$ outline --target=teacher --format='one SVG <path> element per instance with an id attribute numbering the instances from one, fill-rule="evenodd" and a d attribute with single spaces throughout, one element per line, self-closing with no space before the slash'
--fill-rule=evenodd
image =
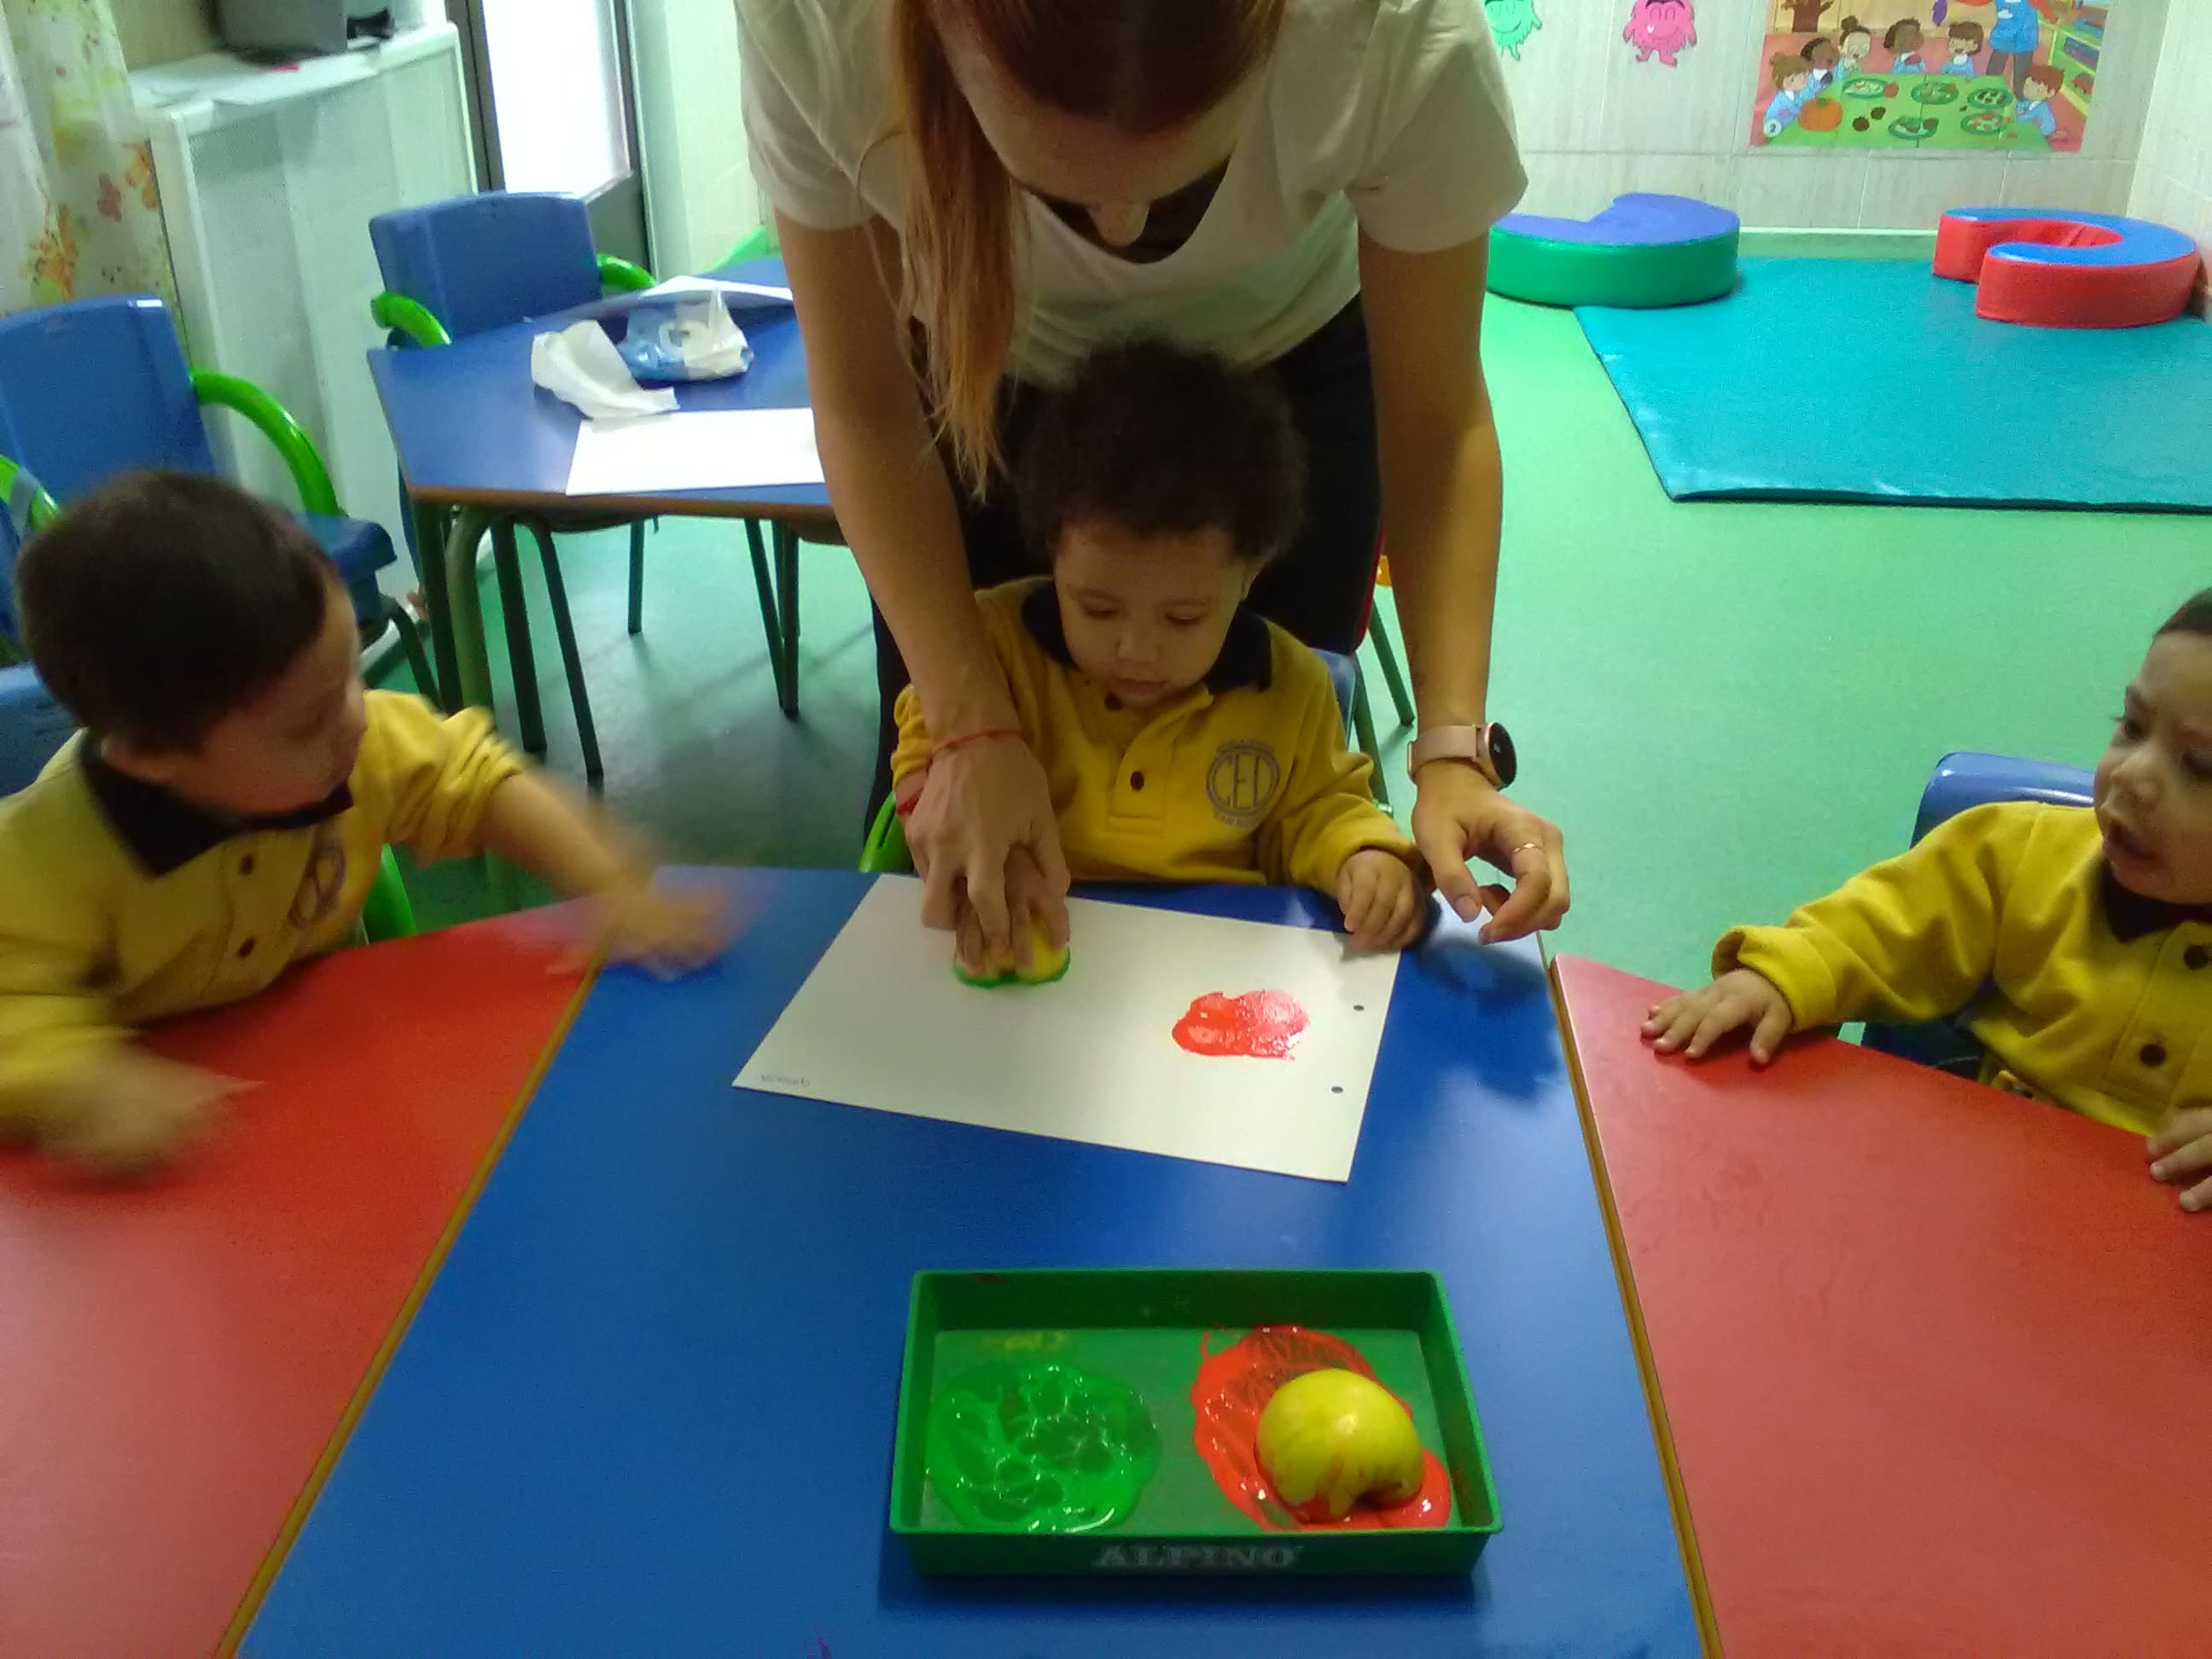
<path id="1" fill-rule="evenodd" d="M 834 506 L 875 603 L 884 725 L 875 799 L 887 790 L 890 708 L 910 675 L 941 750 L 906 825 L 932 927 L 951 927 L 963 892 L 994 954 L 1024 953 L 1030 915 L 1065 941 L 1066 876 L 1042 769 L 1018 734 L 1008 690 L 986 640 L 972 591 L 1029 572 L 1005 475 L 1042 403 L 1091 347 L 1135 334 L 1159 334 L 1273 373 L 1293 405 L 1310 462 L 1304 533 L 1254 589 L 1253 605 L 1311 646 L 1349 653 L 1364 627 L 1380 540 L 1387 540 L 1419 715 L 1413 831 L 1447 902 L 1497 939 L 1557 925 L 1570 897 L 1559 830 L 1510 799 L 1510 745 L 1486 718 L 1502 498 L 1499 450 L 1479 355 L 1487 230 L 1525 188 L 1495 52 L 1476 0 L 737 0 L 753 169 L 771 199 L 806 350 L 821 456 Z M 1513 889 L 1479 884 L 1467 865 L 1476 855 L 1512 877 Z"/>

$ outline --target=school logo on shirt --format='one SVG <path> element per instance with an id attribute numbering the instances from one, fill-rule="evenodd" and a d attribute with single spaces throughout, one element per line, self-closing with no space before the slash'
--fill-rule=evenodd
<path id="1" fill-rule="evenodd" d="M 1252 739 L 1225 743 L 1217 753 L 1206 775 L 1208 798 L 1218 817 L 1232 826 L 1246 829 L 1259 823 L 1271 803 L 1281 782 L 1281 766 L 1271 746 Z"/>
<path id="2" fill-rule="evenodd" d="M 289 918 L 295 928 L 305 932 L 328 918 L 337 908 L 343 892 L 349 865 L 343 841 L 327 823 L 317 827 L 315 842 L 292 907 Z"/>

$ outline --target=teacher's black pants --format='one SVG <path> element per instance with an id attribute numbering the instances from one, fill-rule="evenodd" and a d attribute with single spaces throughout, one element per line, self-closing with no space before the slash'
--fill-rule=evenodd
<path id="1" fill-rule="evenodd" d="M 1254 608 L 1310 646 L 1347 655 L 1356 649 L 1364 629 L 1378 551 L 1380 490 L 1369 349 L 1360 302 L 1356 299 L 1313 334 L 1267 367 L 1291 404 L 1306 455 L 1306 490 L 1302 529 L 1290 549 L 1262 573 L 1250 599 Z M 1024 544 L 1010 481 L 1001 472 L 981 500 L 955 485 L 971 583 L 979 589 L 1045 570 L 1045 556 Z M 879 609 L 874 617 L 880 704 L 878 755 L 868 811 L 872 820 L 890 790 L 890 759 L 896 745 L 895 703 L 910 678 Z M 999 436 L 1009 468 L 1017 462 L 1050 392 L 1018 381 L 1002 401 Z"/>

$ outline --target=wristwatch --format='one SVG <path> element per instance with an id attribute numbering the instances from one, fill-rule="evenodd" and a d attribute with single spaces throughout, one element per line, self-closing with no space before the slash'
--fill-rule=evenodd
<path id="1" fill-rule="evenodd" d="M 1517 773 L 1517 758 L 1512 740 L 1503 725 L 1493 723 L 1438 726 L 1420 732 L 1407 749 L 1407 764 L 1409 775 L 1416 775 L 1424 765 L 1437 760 L 1462 759 L 1471 762 L 1498 789 L 1510 787 Z"/>

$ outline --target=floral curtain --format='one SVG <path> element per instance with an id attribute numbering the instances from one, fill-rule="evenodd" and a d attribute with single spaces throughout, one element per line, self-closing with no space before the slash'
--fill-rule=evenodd
<path id="1" fill-rule="evenodd" d="M 151 291 L 173 301 L 173 288 L 149 145 L 134 105 L 109 0 L 0 0 L 0 314 L 98 294 Z"/>

